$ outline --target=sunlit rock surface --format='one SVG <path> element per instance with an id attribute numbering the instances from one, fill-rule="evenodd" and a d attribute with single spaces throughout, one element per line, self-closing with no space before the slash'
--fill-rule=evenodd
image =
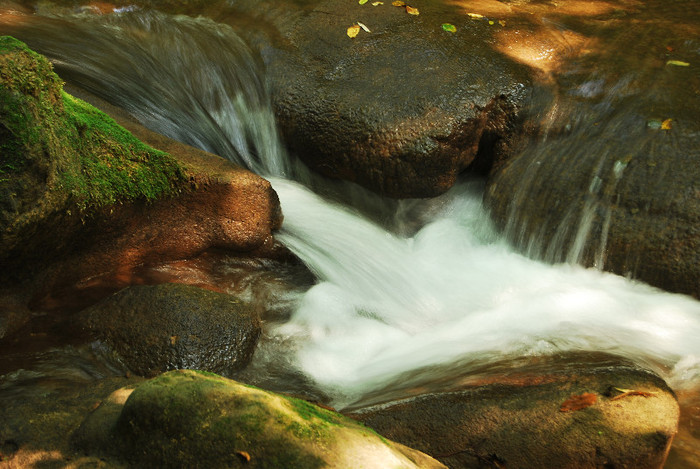
<path id="1" fill-rule="evenodd" d="M 501 467 L 529 469 L 562 467 L 593 468 L 607 467 L 662 468 L 678 426 L 679 410 L 675 395 L 661 379 L 647 372 L 623 366 L 595 367 L 561 373 L 500 377 L 471 385 L 460 391 L 432 393 L 364 409 L 350 414 L 386 437 L 423 451 L 453 468 L 496 468 Z"/>
<path id="2" fill-rule="evenodd" d="M 192 286 L 176 284 L 164 284 L 153 286 L 131 286 L 109 297 L 80 314 L 76 320 L 76 325 L 85 329 L 118 353 L 123 363 L 131 370 L 139 375 L 152 376 L 168 370 L 181 369 L 197 369 L 226 374 L 242 368 L 248 363 L 255 349 L 261 329 L 259 314 L 252 306 L 231 295 L 209 291 Z"/>
<path id="3" fill-rule="evenodd" d="M 72 438 L 75 446 L 90 454 L 103 456 L 112 460 L 128 462 L 133 467 L 167 467 L 332 468 L 440 468 L 445 466 L 422 453 L 388 441 L 357 422 L 299 399 L 287 398 L 210 374 L 194 371 L 172 371 L 139 385 L 133 390 L 118 391 L 105 401 L 85 421 Z"/>

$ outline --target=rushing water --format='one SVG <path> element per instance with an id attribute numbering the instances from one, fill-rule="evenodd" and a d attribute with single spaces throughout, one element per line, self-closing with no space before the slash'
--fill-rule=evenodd
<path id="1" fill-rule="evenodd" d="M 53 59 L 62 74 L 91 91 L 126 108 L 149 127 L 175 138 L 230 158 L 269 178 L 280 198 L 286 221 L 277 238 L 299 256 L 317 278 L 315 286 L 289 297 L 294 310 L 290 320 L 270 323 L 252 370 L 290 367 L 341 408 L 361 402 L 364 396 L 419 373 L 423 380 L 435 379 L 440 369 L 467 371 L 524 356 L 555 355 L 565 351 L 602 351 L 626 357 L 663 375 L 675 389 L 696 387 L 700 381 L 700 302 L 686 296 L 667 293 L 621 277 L 571 264 L 545 264 L 516 253 L 494 230 L 482 202 L 483 182 L 465 179 L 445 195 L 431 200 L 392 202 L 367 194 L 339 198 L 364 201 L 345 206 L 321 197 L 293 178 L 309 185 L 311 176 L 288 158 L 278 140 L 269 101 L 258 63 L 231 28 L 208 20 L 133 12 L 104 17 L 52 18 L 30 22 L 15 31 L 18 36 Z M 435 376 L 424 370 L 435 368 Z"/>

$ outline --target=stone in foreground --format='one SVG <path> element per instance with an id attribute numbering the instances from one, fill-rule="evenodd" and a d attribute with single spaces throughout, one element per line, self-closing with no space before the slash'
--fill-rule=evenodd
<path id="1" fill-rule="evenodd" d="M 445 468 L 442 464 L 419 452 L 385 440 L 369 429 L 350 419 L 298 399 L 283 397 L 208 373 L 182 370 L 167 373 L 137 386 L 133 391 L 126 389 L 117 391 L 90 415 L 75 434 L 73 439 L 76 446 L 91 454 L 98 454 L 139 467 L 189 467 L 304 468 L 334 467 L 339 468 Z"/>

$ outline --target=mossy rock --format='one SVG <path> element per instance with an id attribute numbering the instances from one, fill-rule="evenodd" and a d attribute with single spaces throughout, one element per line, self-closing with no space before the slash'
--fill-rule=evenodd
<path id="1" fill-rule="evenodd" d="M 26 241 L 38 237 L 37 244 L 44 240 L 41 233 L 56 235 L 55 228 L 74 224 L 74 218 L 83 219 L 117 204 L 137 200 L 154 200 L 178 191 L 185 179 L 181 165 L 168 154 L 146 146 L 102 112 L 63 91 L 63 84 L 46 58 L 28 49 L 24 43 L 10 36 L 1 36 L 0 42 L 0 259 L 21 256 L 16 250 L 30 252 L 39 246 L 27 246 Z"/>
<path id="2" fill-rule="evenodd" d="M 127 462 L 135 467 L 173 467 L 319 468 L 323 467 L 376 468 L 445 467 L 436 461 L 418 452 L 390 442 L 353 420 L 298 399 L 285 397 L 241 384 L 208 372 L 181 370 L 163 374 L 138 386 L 130 393 L 117 391 L 119 396 L 108 400 L 89 416 L 73 437 L 74 445 L 87 452 Z"/>

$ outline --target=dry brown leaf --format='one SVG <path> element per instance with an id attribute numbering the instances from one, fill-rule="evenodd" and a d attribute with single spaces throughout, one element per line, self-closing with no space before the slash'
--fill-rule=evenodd
<path id="1" fill-rule="evenodd" d="M 597 402 L 597 395 L 593 393 L 584 393 L 580 395 L 573 395 L 567 400 L 561 404 L 560 411 L 564 412 L 571 411 L 577 411 L 591 406 Z"/>
<path id="2" fill-rule="evenodd" d="M 610 399 L 612 400 L 616 400 L 624 398 L 630 396 L 637 396 L 650 397 L 654 396 L 657 392 L 653 392 L 634 390 L 630 389 L 618 388 L 614 389 L 622 393 Z"/>

